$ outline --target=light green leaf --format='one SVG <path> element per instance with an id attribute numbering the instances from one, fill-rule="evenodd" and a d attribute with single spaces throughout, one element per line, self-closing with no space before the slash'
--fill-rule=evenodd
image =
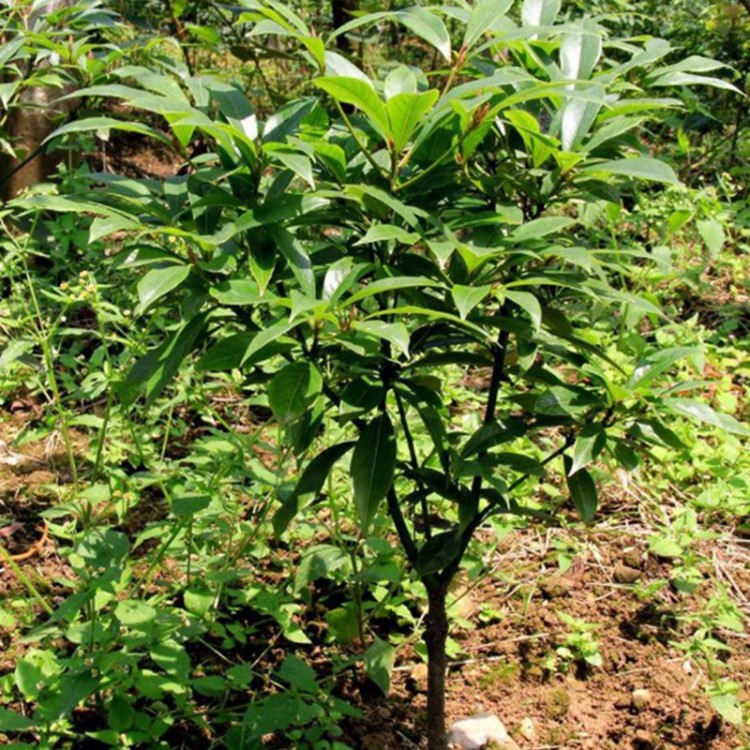
<path id="1" fill-rule="evenodd" d="M 561 8 L 561 0 L 524 0 L 521 13 L 523 25 L 535 27 L 552 25 L 554 22 Z"/>
<path id="2" fill-rule="evenodd" d="M 395 648 L 386 642 L 376 637 L 375 641 L 367 650 L 364 655 L 367 674 L 370 680 L 375 683 L 386 696 L 389 695 L 391 675 L 395 659 L 396 652 Z"/>
<path id="3" fill-rule="evenodd" d="M 369 423 L 362 432 L 355 447 L 350 469 L 353 482 L 354 501 L 362 533 L 367 532 L 380 504 L 392 486 L 396 463 L 396 442 L 394 432 L 388 414 L 384 413 Z"/>
<path id="4" fill-rule="evenodd" d="M 355 243 L 356 246 L 360 245 L 377 243 L 383 241 L 390 241 L 395 240 L 402 244 L 409 245 L 413 245 L 420 241 L 420 237 L 418 234 L 404 230 L 403 228 L 388 224 L 377 224 L 370 227 L 362 238 Z"/>
<path id="5" fill-rule="evenodd" d="M 367 320 L 354 323 L 354 329 L 369 336 L 385 340 L 390 343 L 400 352 L 408 358 L 410 337 L 408 330 L 403 323 L 387 323 L 375 320 Z"/>
<path id="6" fill-rule="evenodd" d="M 471 311 L 485 299 L 492 289 L 491 285 L 478 286 L 478 287 L 459 285 L 454 285 L 451 290 L 451 294 L 455 305 L 461 319 L 466 319 Z"/>
<path id="7" fill-rule="evenodd" d="M 662 399 L 662 404 L 671 411 L 694 420 L 715 426 L 729 433 L 750 437 L 750 428 L 728 414 L 721 413 L 716 411 L 706 403 L 697 400 L 677 398 Z"/>
<path id="8" fill-rule="evenodd" d="M 157 612 L 155 608 L 139 600 L 125 600 L 118 603 L 114 611 L 114 615 L 123 625 L 131 627 L 143 626 L 151 622 L 156 618 Z"/>
<path id="9" fill-rule="evenodd" d="M 165 268 L 151 270 L 142 278 L 138 285 L 139 307 L 139 312 L 143 313 L 154 303 L 180 286 L 190 273 L 192 267 L 188 265 L 173 265 Z"/>
<path id="10" fill-rule="evenodd" d="M 513 230 L 508 237 L 509 241 L 519 244 L 528 240 L 539 239 L 562 230 L 576 223 L 574 219 L 566 217 L 542 217 L 528 222 Z"/>
<path id="11" fill-rule="evenodd" d="M 314 82 L 317 87 L 322 89 L 340 103 L 350 104 L 361 110 L 367 117 L 372 125 L 383 137 L 388 138 L 390 133 L 388 114 L 386 106 L 371 86 L 359 79 L 350 77 L 335 76 L 316 79 Z"/>
<path id="12" fill-rule="evenodd" d="M 450 35 L 443 21 L 436 15 L 426 8 L 416 6 L 406 10 L 397 12 L 395 16 L 401 23 L 437 49 L 447 62 L 451 60 L 451 42 Z"/>
<path id="13" fill-rule="evenodd" d="M 493 28 L 505 15 L 513 3 L 513 0 L 478 0 L 472 9 L 467 24 L 464 40 L 464 46 L 470 50 L 482 36 Z"/>
<path id="14" fill-rule="evenodd" d="M 744 714 L 742 705 L 735 694 L 724 693 L 722 694 L 715 694 L 710 697 L 711 703 L 713 707 L 723 719 L 737 727 L 742 727 L 744 724 Z"/>
<path id="15" fill-rule="evenodd" d="M 672 184 L 679 184 L 679 180 L 671 167 L 662 161 L 649 157 L 635 157 L 637 158 L 615 160 L 603 162 L 581 169 L 580 174 L 593 173 L 606 173 L 610 175 L 629 177 L 635 179 L 640 179 Z"/>
<path id="16" fill-rule="evenodd" d="M 696 224 L 698 230 L 711 256 L 715 258 L 721 253 L 726 241 L 726 237 L 723 226 L 718 220 L 714 219 L 700 220 Z"/>
<path id="17" fill-rule="evenodd" d="M 600 58 L 602 50 L 602 33 L 599 26 L 594 21 L 587 19 L 573 27 L 570 31 L 566 31 L 563 36 L 560 48 L 560 56 L 561 70 L 563 78 L 569 80 L 589 80 Z"/>
<path id="18" fill-rule="evenodd" d="M 396 153 L 400 153 L 408 144 L 418 126 L 427 116 L 439 98 L 439 92 L 435 89 L 422 93 L 403 93 L 397 94 L 388 100 L 386 107 L 390 125 L 390 130 L 393 140 L 393 148 Z"/>

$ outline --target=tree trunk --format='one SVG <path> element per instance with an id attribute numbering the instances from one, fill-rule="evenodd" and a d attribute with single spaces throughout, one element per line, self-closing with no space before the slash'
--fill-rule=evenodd
<path id="1" fill-rule="evenodd" d="M 63 157 L 59 152 L 50 151 L 48 147 L 42 145 L 46 139 L 77 105 L 77 100 L 58 101 L 63 95 L 73 92 L 73 86 L 69 85 L 61 89 L 44 86 L 30 88 L 22 93 L 16 108 L 10 114 L 7 121 L 7 135 L 19 153 L 15 158 L 5 154 L 0 155 L 0 199 L 7 200 L 14 197 L 25 188 L 45 181 L 55 172 Z M 50 13 L 66 5 L 72 4 L 72 0 L 52 0 L 43 6 L 43 13 Z M 29 25 L 37 17 L 32 13 L 29 18 Z"/>
<path id="2" fill-rule="evenodd" d="M 428 610 L 424 640 L 427 648 L 428 658 L 427 723 L 428 750 L 448 750 L 445 710 L 445 702 L 447 663 L 446 644 L 448 633 L 448 620 L 446 608 L 446 601 L 448 590 L 447 584 L 437 583 L 428 586 Z"/>

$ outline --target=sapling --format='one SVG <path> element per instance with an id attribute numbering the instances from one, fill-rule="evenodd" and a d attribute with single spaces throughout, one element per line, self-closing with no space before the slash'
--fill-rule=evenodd
<path id="1" fill-rule="evenodd" d="M 422 6 L 354 18 L 324 39 L 283 3 L 252 1 L 238 19 L 253 34 L 281 34 L 317 72 L 309 89 L 262 122 L 241 91 L 222 80 L 182 74 L 182 88 L 143 79 L 131 68 L 120 84 L 84 90 L 83 96 L 110 96 L 162 115 L 183 147 L 198 133 L 211 149 L 192 165 L 189 180 L 172 179 L 164 192 L 149 182 L 150 199 L 135 205 L 116 178 L 107 177 L 107 193 L 98 193 L 97 237 L 124 226 L 135 235 L 123 264 L 151 267 L 138 284 L 142 316 L 158 306 L 178 313 L 162 344 L 135 363 L 120 391 L 124 402 L 156 400 L 190 353 L 200 348 L 199 371 L 241 370 L 249 388 L 265 394 L 289 450 L 304 467 L 297 481 L 281 482 L 273 526 L 278 535 L 320 495 L 335 464 L 349 467 L 353 505 L 362 536 L 384 512 L 390 517 L 408 565 L 426 587 L 428 603 L 424 637 L 428 656 L 427 736 L 430 750 L 446 749 L 445 700 L 448 592 L 476 532 L 499 513 L 547 519 L 532 495 L 535 480 L 550 470 L 561 471 L 573 505 L 586 524 L 593 520 L 599 501 L 591 466 L 603 459 L 632 471 L 642 447 L 675 441 L 662 417 L 685 414 L 741 432 L 739 423 L 663 386 L 675 362 L 699 356 L 697 348 L 659 348 L 640 323 L 657 330 L 663 319 L 651 300 L 630 291 L 628 269 L 650 259 L 597 231 L 598 221 L 620 216 L 622 195 L 678 182 L 672 168 L 652 156 L 638 136 L 645 123 L 678 103 L 650 92 L 685 72 L 692 83 L 717 84 L 698 59 L 663 66 L 671 46 L 657 39 L 613 40 L 598 20 L 586 17 L 558 24 L 560 0 L 482 0 L 450 6 Z M 425 68 L 393 61 L 380 73 L 366 72 L 334 50 L 341 34 L 376 31 L 382 21 L 399 25 L 435 52 L 425 56 Z M 461 405 L 446 404 L 447 388 L 469 371 L 481 376 L 479 425 L 468 431 L 461 421 Z M 326 443 L 326 424 L 350 434 L 344 442 Z M 83 120 L 75 130 L 100 127 Z"/>

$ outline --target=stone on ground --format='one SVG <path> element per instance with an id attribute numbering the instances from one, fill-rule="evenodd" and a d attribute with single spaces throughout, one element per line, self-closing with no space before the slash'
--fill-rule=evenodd
<path id="1" fill-rule="evenodd" d="M 450 741 L 452 745 L 460 750 L 481 750 L 491 744 L 497 750 L 519 750 L 517 743 L 511 738 L 502 722 L 495 715 L 488 713 L 482 713 L 477 716 L 461 720 L 453 724 L 450 735 Z"/>

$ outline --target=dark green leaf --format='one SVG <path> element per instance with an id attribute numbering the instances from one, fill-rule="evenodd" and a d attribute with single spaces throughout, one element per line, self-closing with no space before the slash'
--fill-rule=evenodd
<path id="1" fill-rule="evenodd" d="M 354 446 L 355 442 L 346 442 L 329 447 L 313 459 L 304 470 L 295 488 L 290 496 L 276 512 L 273 518 L 273 525 L 276 536 L 281 536 L 287 528 L 290 522 L 299 511 L 303 500 L 307 496 L 315 496 L 319 494 L 334 464 Z"/>
<path id="2" fill-rule="evenodd" d="M 351 464 L 351 470 L 354 492 L 354 500 L 362 532 L 366 533 L 377 511 L 379 505 L 392 486 L 396 463 L 396 442 L 394 432 L 388 415 L 384 413 L 369 423 L 362 432 L 355 448 Z"/>
<path id="3" fill-rule="evenodd" d="M 269 404 L 276 418 L 282 425 L 287 426 L 299 418 L 314 400 L 320 395 L 322 387 L 322 379 L 319 371 L 313 364 L 302 362 L 288 364 L 273 377 L 268 386 L 268 394 Z"/>
<path id="4" fill-rule="evenodd" d="M 577 511 L 585 523 L 591 523 L 595 516 L 598 505 L 598 493 L 593 479 L 587 470 L 582 469 L 571 475 L 570 470 L 573 461 L 565 456 L 566 479 L 573 503 Z"/>

